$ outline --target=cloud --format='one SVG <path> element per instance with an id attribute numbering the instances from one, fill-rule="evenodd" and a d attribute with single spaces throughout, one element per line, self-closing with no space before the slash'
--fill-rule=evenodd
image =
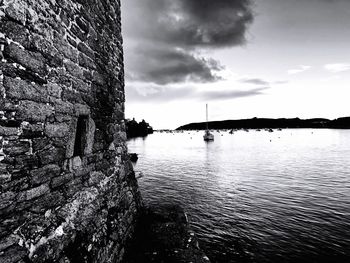
<path id="1" fill-rule="evenodd" d="M 286 84 L 289 82 L 285 80 L 281 80 L 279 81 L 275 81 L 271 83 L 274 84 L 279 84 L 277 85 Z"/>
<path id="2" fill-rule="evenodd" d="M 240 82 L 245 83 L 257 85 L 267 85 L 271 84 L 269 82 L 259 78 L 249 78 L 251 79 L 245 78 L 247 79 L 241 79 Z"/>
<path id="3" fill-rule="evenodd" d="M 132 73 L 127 76 L 128 79 L 132 81 L 137 81 L 152 82 L 158 84 L 162 84 L 186 82 L 212 82 L 222 79 L 216 73 L 223 69 L 223 68 L 218 61 L 211 59 L 206 59 L 180 49 L 172 49 L 148 47 L 147 48 L 139 46 L 140 47 L 135 48 L 135 53 L 130 58 L 132 61 L 130 68 Z"/>
<path id="4" fill-rule="evenodd" d="M 206 100 L 227 100 L 240 98 L 247 97 L 255 96 L 265 94 L 262 92 L 270 87 L 263 87 L 261 88 L 257 88 L 250 90 L 231 90 L 233 91 L 228 90 L 222 91 L 207 91 L 202 93 L 201 95 L 201 99 Z"/>
<path id="5" fill-rule="evenodd" d="M 243 83 L 256 85 L 259 86 L 270 86 L 274 84 L 279 85 L 288 83 L 288 81 L 284 80 L 273 81 L 269 81 L 259 78 L 242 78 L 244 79 L 240 79 L 239 82 Z"/>
<path id="6" fill-rule="evenodd" d="M 324 67 L 324 68 L 332 73 L 338 73 L 348 71 L 350 71 L 350 64 L 346 63 L 336 63 L 332 64 L 326 64 Z"/>
<path id="7" fill-rule="evenodd" d="M 126 90 L 127 100 L 130 101 L 140 103 L 169 102 L 178 100 L 195 99 L 200 101 L 227 100 L 240 98 L 244 97 L 255 96 L 264 94 L 263 91 L 269 89 L 269 87 L 261 87 L 248 90 L 234 90 L 230 89 L 218 90 L 205 90 L 201 88 L 199 89 L 193 86 L 186 86 L 186 87 L 175 85 L 167 85 L 149 84 L 138 82 L 139 83 L 127 84 Z"/>
<path id="8" fill-rule="evenodd" d="M 122 1 L 123 32 L 124 36 L 126 69 L 134 79 L 150 82 L 166 84 L 173 83 L 180 83 L 188 81 L 195 82 L 212 82 L 218 79 L 215 72 L 222 68 L 218 62 L 201 56 L 201 51 L 244 44 L 246 31 L 253 20 L 253 13 L 251 7 L 251 0 L 132 0 Z"/>
<path id="9" fill-rule="evenodd" d="M 301 66 L 297 66 L 299 67 L 295 69 L 291 69 L 286 72 L 291 75 L 296 74 L 302 73 L 311 69 L 311 66 L 303 65 L 299 65 Z"/>
<path id="10" fill-rule="evenodd" d="M 154 84 L 136 83 L 131 84 L 126 84 L 126 91 L 127 101 L 134 102 L 152 103 L 157 102 L 168 102 L 176 100 L 181 99 L 191 98 L 195 92 L 195 89 L 192 87 L 184 87 L 166 86 Z"/>

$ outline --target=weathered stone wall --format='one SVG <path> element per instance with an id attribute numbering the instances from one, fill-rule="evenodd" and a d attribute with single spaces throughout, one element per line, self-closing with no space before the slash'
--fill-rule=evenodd
<path id="1" fill-rule="evenodd" d="M 125 242 L 132 233 L 135 217 L 140 201 L 137 185 L 127 154 L 124 118 L 124 75 L 119 0 L 0 0 L 0 262 L 119 262 L 122 257 Z"/>

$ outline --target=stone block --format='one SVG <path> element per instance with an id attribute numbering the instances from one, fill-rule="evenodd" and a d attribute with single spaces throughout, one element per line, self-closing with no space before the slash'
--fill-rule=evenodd
<path id="1" fill-rule="evenodd" d="M 6 250 L 6 253 L 1 254 L 0 257 L 0 262 L 3 263 L 18 263 L 28 255 L 28 251 L 24 248 L 18 245 L 19 244 L 12 246 Z M 26 261 L 21 261 L 24 262 Z"/>
<path id="2" fill-rule="evenodd" d="M 45 76 L 48 72 L 48 70 L 46 64 L 46 59 L 39 53 L 28 51 L 13 43 L 10 43 L 9 45 L 5 47 L 4 53 L 5 57 L 13 60 L 13 61 L 18 63 L 24 67 L 32 71 L 37 73 L 42 76 Z"/>
<path id="3" fill-rule="evenodd" d="M 99 171 L 105 172 L 111 165 L 111 164 L 112 163 L 108 162 L 109 161 L 104 159 L 96 163 L 96 170 Z"/>
<path id="4" fill-rule="evenodd" d="M 69 171 L 73 171 L 76 170 L 81 169 L 82 165 L 82 161 L 80 156 L 76 156 L 66 161 L 66 165 Z"/>
<path id="5" fill-rule="evenodd" d="M 5 89 L 6 89 L 6 95 L 10 98 L 16 99 L 19 100 L 30 100 L 38 102 L 46 103 L 49 102 L 48 93 L 46 88 L 40 85 L 26 81 L 21 79 L 13 78 L 5 76 L 3 81 Z"/>
<path id="6" fill-rule="evenodd" d="M 0 24 L 0 31 L 3 33 L 10 39 L 21 44 L 22 46 L 27 47 L 29 46 L 29 34 L 28 29 L 27 29 L 22 25 L 18 23 L 12 21 L 6 20 L 2 20 Z"/>
<path id="7" fill-rule="evenodd" d="M 99 42 L 98 38 L 94 36 L 90 35 L 88 37 L 87 43 L 88 42 L 89 47 L 95 51 L 96 52 L 100 51 L 99 50 L 100 45 Z M 93 27 L 90 27 L 90 33 L 92 28 Z M 92 32 L 96 33 L 95 34 L 97 33 L 93 30 Z"/>
<path id="8" fill-rule="evenodd" d="M 54 105 L 55 112 L 57 113 L 70 115 L 74 115 L 74 105 L 71 103 L 67 101 L 63 101 L 59 99 L 52 101 Z"/>
<path id="9" fill-rule="evenodd" d="M 79 61 L 79 65 L 85 68 L 95 70 L 96 68 L 96 66 L 93 60 L 89 57 L 82 53 L 79 53 L 78 60 Z"/>
<path id="10" fill-rule="evenodd" d="M 95 129 L 95 135 L 93 148 L 93 152 L 97 152 L 104 149 L 105 145 L 104 141 L 104 136 L 103 132 L 99 129 Z"/>
<path id="11" fill-rule="evenodd" d="M 48 64 L 53 67 L 61 67 L 63 64 L 63 57 L 53 45 L 51 41 L 37 34 L 33 34 L 31 37 L 31 49 L 39 51 L 44 57 L 46 57 Z"/>
<path id="12" fill-rule="evenodd" d="M 4 171 L 1 167 L 0 176 L 0 188 L 4 186 L 6 184 L 10 182 L 12 177 L 10 173 L 9 174 L 6 170 Z M 3 166 L 3 164 L 0 165 Z"/>
<path id="13" fill-rule="evenodd" d="M 13 3 L 11 3 L 7 6 L 5 10 L 5 14 L 10 18 L 24 25 L 26 20 L 26 11 L 23 6 L 22 8 L 18 6 L 20 4 L 17 2 Z"/>
<path id="14" fill-rule="evenodd" d="M 14 127 L 6 127 L 0 126 L 0 136 L 14 136 L 19 134 L 19 129 Z"/>
<path id="15" fill-rule="evenodd" d="M 31 122 L 45 122 L 46 118 L 52 114 L 54 113 L 54 111 L 53 107 L 47 104 L 39 103 L 27 100 L 22 100 L 24 101 L 21 101 L 18 107 L 17 116 L 16 114 L 17 119 L 24 120 Z"/>
<path id="16" fill-rule="evenodd" d="M 87 33 L 85 32 L 81 29 L 75 24 L 72 24 L 71 29 L 70 28 L 71 33 L 77 37 L 82 41 L 85 42 L 87 39 Z"/>
<path id="17" fill-rule="evenodd" d="M 50 143 L 50 139 L 48 138 L 34 138 L 32 141 L 33 152 L 35 153 L 42 150 L 46 147 L 48 147 Z"/>
<path id="18" fill-rule="evenodd" d="M 29 141 L 17 140 L 13 141 L 10 141 L 6 144 L 3 146 L 3 150 L 6 155 L 12 156 L 16 156 L 25 154 L 30 152 L 31 146 Z"/>
<path id="19" fill-rule="evenodd" d="M 8 63 L 0 62 L 0 68 L 2 63 L 3 65 L 3 72 L 4 76 L 8 76 L 14 78 L 19 78 L 24 80 L 24 79 L 30 82 L 34 82 L 41 85 L 47 83 L 45 76 L 42 76 L 42 77 L 38 74 L 32 71 L 22 67 L 17 63 Z"/>
<path id="20" fill-rule="evenodd" d="M 49 73 L 47 77 L 48 82 L 59 83 L 60 86 L 63 87 L 70 87 L 71 85 L 71 79 L 64 68 L 52 68 Z"/>
<path id="21" fill-rule="evenodd" d="M 63 91 L 62 95 L 62 99 L 65 101 L 68 101 L 72 103 L 83 103 L 83 100 L 80 93 L 74 90 L 73 90 L 66 88 Z"/>
<path id="22" fill-rule="evenodd" d="M 71 197 L 78 193 L 78 192 L 82 190 L 83 186 L 83 182 L 82 182 L 81 178 L 75 178 L 68 182 L 65 186 L 65 194 L 69 197 Z"/>
<path id="23" fill-rule="evenodd" d="M 46 88 L 49 96 L 57 98 L 60 98 L 62 92 L 62 88 L 60 87 L 61 86 L 55 83 L 51 83 L 51 82 L 46 85 Z"/>
<path id="24" fill-rule="evenodd" d="M 95 96 L 92 95 L 92 93 L 85 93 L 81 94 L 82 96 L 82 98 L 84 102 L 85 103 L 91 108 L 95 108 L 96 106 L 96 100 L 97 100 Z"/>
<path id="25" fill-rule="evenodd" d="M 39 160 L 43 165 L 52 163 L 58 164 L 62 162 L 65 158 L 65 153 L 64 149 L 51 146 L 50 148 L 45 149 L 38 153 L 37 154 L 39 158 Z"/>
<path id="26" fill-rule="evenodd" d="M 27 154 L 25 155 L 20 155 L 15 157 L 14 160 L 14 168 L 17 169 L 21 169 L 28 170 L 37 168 L 38 166 L 39 165 L 37 156 L 31 154 Z"/>
<path id="27" fill-rule="evenodd" d="M 78 103 L 74 105 L 74 112 L 75 116 L 80 116 L 84 115 L 86 116 L 90 114 L 90 109 L 87 105 Z"/>
<path id="28" fill-rule="evenodd" d="M 30 211 L 36 213 L 43 213 L 49 209 L 51 208 L 55 208 L 60 205 L 64 203 L 65 199 L 63 195 L 64 194 L 59 191 L 54 191 L 56 192 L 51 192 L 47 194 L 46 194 L 35 201 L 36 205 L 31 207 L 30 206 Z"/>
<path id="29" fill-rule="evenodd" d="M 32 124 L 22 125 L 22 131 L 21 138 L 24 138 L 29 139 L 41 137 L 43 136 L 44 126 L 42 123 L 34 123 L 36 124 Z"/>
<path id="30" fill-rule="evenodd" d="M 94 71 L 88 70 L 84 70 L 84 73 L 83 74 L 86 81 L 92 81 L 93 76 L 92 73 Z"/>
<path id="31" fill-rule="evenodd" d="M 45 126 L 45 135 L 51 138 L 55 137 L 58 138 L 63 138 L 68 136 L 69 134 L 69 125 L 66 123 L 47 123 Z"/>
<path id="32" fill-rule="evenodd" d="M 102 74 L 98 73 L 100 72 L 94 71 L 93 74 L 93 82 L 94 82 L 99 85 L 106 85 L 106 77 Z"/>
<path id="33" fill-rule="evenodd" d="M 125 117 L 124 111 L 120 106 L 118 109 L 117 107 L 113 113 L 113 117 L 117 120 L 120 121 L 126 118 Z"/>
<path id="34" fill-rule="evenodd" d="M 10 236 L 6 238 L 4 238 L 1 240 L 0 241 L 0 251 L 3 251 L 11 246 L 18 244 L 19 239 L 18 237 Z"/>
<path id="35" fill-rule="evenodd" d="M 64 60 L 64 66 L 67 72 L 71 75 L 79 79 L 80 79 L 84 78 L 83 73 L 83 69 L 77 64 L 68 59 Z"/>
<path id="36" fill-rule="evenodd" d="M 62 22 L 68 27 L 70 23 L 70 22 L 69 18 L 67 14 L 64 10 L 65 9 L 61 9 L 60 14 L 59 13 Z"/>
<path id="37" fill-rule="evenodd" d="M 60 167 L 58 165 L 50 164 L 36 170 L 32 170 L 30 173 L 31 177 L 31 181 L 32 185 L 38 185 L 44 183 L 49 182 L 52 178 L 57 177 L 60 175 L 60 171 L 61 171 Z"/>
<path id="38" fill-rule="evenodd" d="M 86 93 L 90 91 L 90 86 L 91 88 L 90 84 L 78 79 L 72 79 L 72 84 L 74 89 L 78 91 L 80 91 Z"/>
<path id="39" fill-rule="evenodd" d="M 16 193 L 24 191 L 28 189 L 29 188 L 29 184 L 27 178 L 21 178 L 17 179 L 13 179 L 9 182 L 1 186 L 3 192 L 8 191 L 16 192 Z"/>
<path id="40" fill-rule="evenodd" d="M 99 172 L 92 172 L 90 175 L 88 183 L 90 187 L 91 186 L 99 184 L 102 180 L 106 178 L 106 177 L 103 173 Z"/>
<path id="41" fill-rule="evenodd" d="M 24 192 L 19 193 L 18 197 L 18 201 L 20 202 L 33 200 L 50 192 L 50 188 L 49 188 L 48 184 L 43 184 L 45 185 L 41 185 L 35 188 L 33 188 Z"/>
<path id="42" fill-rule="evenodd" d="M 78 52 L 74 48 L 69 45 L 69 43 L 64 41 L 63 39 L 55 38 L 53 44 L 56 49 L 67 59 L 69 59 L 72 61 L 77 62 Z"/>
<path id="43" fill-rule="evenodd" d="M 78 17 L 77 16 L 76 21 L 77 25 L 85 32 L 89 32 L 89 28 L 90 28 L 89 24 L 84 18 Z"/>
<path id="44" fill-rule="evenodd" d="M 69 174 L 64 174 L 60 176 L 56 177 L 51 180 L 51 184 L 50 184 L 53 189 L 57 188 L 67 183 L 72 180 L 74 179 L 72 178 L 74 178 L 72 173 L 67 173 Z"/>
<path id="45" fill-rule="evenodd" d="M 74 47 L 76 48 L 77 47 L 77 43 L 76 42 L 73 38 L 68 35 L 67 34 L 67 39 L 70 44 Z"/>
<path id="46" fill-rule="evenodd" d="M 81 41 L 78 45 L 78 50 L 80 51 L 90 58 L 93 59 L 95 58 L 94 51 L 87 46 L 87 45 L 82 42 Z"/>
<path id="47" fill-rule="evenodd" d="M 11 192 L 7 192 L 0 194 L 0 210 L 5 208 L 9 206 L 14 202 L 16 198 L 16 194 L 14 192 L 10 191 Z"/>
<path id="48" fill-rule="evenodd" d="M 127 136 L 126 132 L 122 131 L 119 132 L 114 135 L 114 140 L 116 144 L 119 144 L 126 141 L 127 137 Z"/>
<path id="49" fill-rule="evenodd" d="M 55 114 L 54 118 L 55 116 L 54 121 L 55 121 L 59 123 L 64 123 L 62 122 L 69 123 L 72 121 L 72 116 L 67 115 L 63 114 Z"/>

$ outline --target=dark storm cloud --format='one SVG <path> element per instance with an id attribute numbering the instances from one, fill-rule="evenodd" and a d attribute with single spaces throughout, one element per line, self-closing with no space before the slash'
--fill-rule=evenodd
<path id="1" fill-rule="evenodd" d="M 144 37 L 153 41 L 159 41 L 176 45 L 193 47 L 196 46 L 230 46 L 244 43 L 247 26 L 252 22 L 251 0 L 155 0 L 128 0 L 126 4 L 131 8 L 136 6 L 132 11 L 135 20 L 131 22 L 134 28 L 133 35 L 143 35 Z"/>
<path id="2" fill-rule="evenodd" d="M 130 76 L 131 80 L 135 80 L 147 82 L 153 82 L 157 84 L 177 83 L 186 81 L 199 82 L 212 82 L 220 79 L 221 78 L 214 73 L 219 71 L 223 68 L 218 62 L 212 59 L 205 59 L 194 55 L 183 50 L 177 49 L 160 48 L 146 47 L 148 48 L 142 47 L 134 48 L 136 56 L 132 56 L 133 62 L 133 75 Z M 138 62 L 143 60 L 143 63 Z"/>
<path id="3" fill-rule="evenodd" d="M 251 8 L 251 0 L 131 0 L 126 0 L 122 3 L 123 9 L 123 27 L 126 46 L 126 66 L 135 78 L 146 81 L 165 84 L 186 81 L 205 82 L 218 80 L 214 70 L 220 69 L 218 62 L 211 60 L 206 60 L 195 54 L 199 50 L 233 46 L 245 43 L 245 34 L 253 19 Z M 128 62 L 129 57 L 137 57 L 140 59 L 132 59 Z M 145 67 L 139 67 L 140 62 Z M 128 47 L 128 42 L 133 44 Z M 140 51 L 137 53 L 135 47 Z"/>

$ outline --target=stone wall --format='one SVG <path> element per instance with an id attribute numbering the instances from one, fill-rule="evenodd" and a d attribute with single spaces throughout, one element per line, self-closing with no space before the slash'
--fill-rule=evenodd
<path id="1" fill-rule="evenodd" d="M 136 214 L 140 203 L 136 180 L 127 156 L 124 116 L 124 74 L 119 0 L 0 0 L 0 262 L 119 262 L 122 257 L 125 243 L 132 233 Z"/>

